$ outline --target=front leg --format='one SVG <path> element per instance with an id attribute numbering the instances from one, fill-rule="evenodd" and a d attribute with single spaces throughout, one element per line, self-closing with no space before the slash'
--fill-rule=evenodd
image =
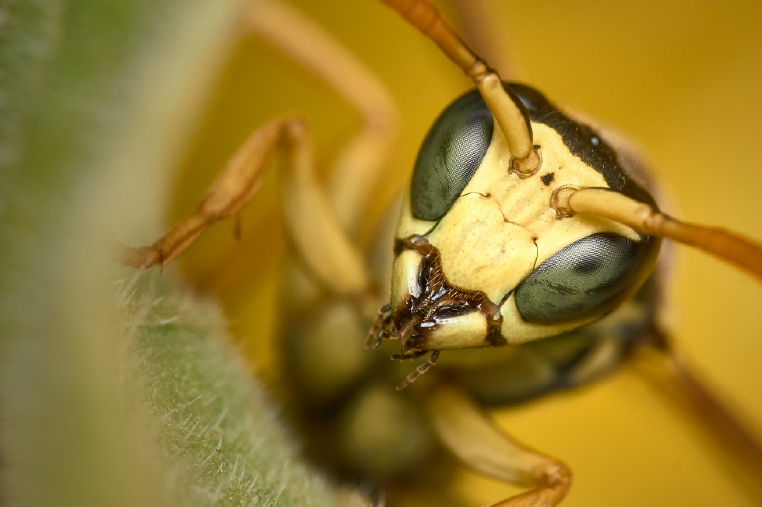
<path id="1" fill-rule="evenodd" d="M 435 387 L 428 399 L 428 407 L 438 436 L 447 449 L 467 465 L 478 471 L 510 483 L 532 487 L 531 491 L 494 503 L 490 507 L 551 507 L 559 504 L 566 494 L 571 484 L 572 475 L 568 466 L 554 458 L 541 454 L 522 445 L 500 430 L 476 405 L 464 391 L 454 386 L 445 384 Z"/>
<path id="2" fill-rule="evenodd" d="M 363 293 L 368 287 L 368 278 L 359 252 L 350 241 L 340 224 L 330 203 L 315 175 L 313 146 L 311 133 L 303 120 L 296 117 L 273 120 L 255 131 L 238 150 L 205 194 L 196 210 L 177 224 L 151 246 L 135 249 L 123 246 L 117 254 L 117 260 L 122 264 L 146 270 L 155 265 L 166 266 L 212 224 L 227 217 L 236 219 L 241 209 L 255 194 L 276 150 L 280 147 L 286 155 L 287 169 L 284 186 L 286 198 L 285 207 L 288 230 L 303 259 L 319 280 L 338 293 L 352 295 Z"/>

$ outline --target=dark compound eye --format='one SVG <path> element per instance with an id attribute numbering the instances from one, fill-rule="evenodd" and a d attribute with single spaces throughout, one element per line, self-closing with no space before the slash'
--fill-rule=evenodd
<path id="1" fill-rule="evenodd" d="M 466 186 L 480 165 L 491 142 L 493 131 L 493 116 L 476 89 L 453 101 L 435 122 L 424 141 L 416 162 L 411 183 L 411 208 L 413 216 L 420 219 L 432 221 L 440 219 L 452 205 Z"/>
<path id="2" fill-rule="evenodd" d="M 527 110 L 530 114 L 534 112 L 547 109 L 552 107 L 545 96 L 537 90 L 527 85 L 516 83 L 503 83 L 508 85 L 520 99 Z"/>
<path id="3" fill-rule="evenodd" d="M 644 278 L 642 270 L 646 268 L 652 247 L 649 243 L 638 243 L 617 234 L 609 233 L 591 235 L 575 242 L 556 253 L 540 265 L 516 289 L 516 304 L 524 320 L 531 323 L 549 325 L 564 323 L 604 314 L 614 308 L 632 293 L 633 285 L 641 282 Z"/>

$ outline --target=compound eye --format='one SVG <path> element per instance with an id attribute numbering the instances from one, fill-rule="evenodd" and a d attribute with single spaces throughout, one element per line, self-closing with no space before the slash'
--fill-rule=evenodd
<path id="1" fill-rule="evenodd" d="M 507 83 L 520 99 L 530 115 L 534 112 L 544 109 L 548 109 L 552 107 L 545 96 L 537 90 L 527 85 L 519 83 Z"/>
<path id="2" fill-rule="evenodd" d="M 649 248 L 648 242 L 638 243 L 620 235 L 611 233 L 601 233 L 588 236 L 569 245 L 548 258 L 523 281 L 516 290 L 516 306 L 526 322 L 544 325 L 553 325 L 602 315 L 618 306 L 625 298 L 632 294 L 633 284 L 637 284 L 644 279 L 641 270 L 646 268 Z"/>
<path id="3" fill-rule="evenodd" d="M 480 165 L 491 142 L 493 131 L 493 116 L 476 89 L 455 100 L 437 119 L 424 140 L 415 165 L 411 185 L 411 210 L 414 217 L 430 221 L 439 220 L 448 210 L 464 189 Z"/>

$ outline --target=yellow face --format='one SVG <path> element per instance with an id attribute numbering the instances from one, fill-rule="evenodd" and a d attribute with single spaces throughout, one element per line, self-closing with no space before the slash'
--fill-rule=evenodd
<path id="1" fill-rule="evenodd" d="M 596 320 L 633 295 L 652 270 L 660 241 L 643 237 L 625 225 L 590 215 L 567 216 L 553 207 L 553 196 L 559 189 L 589 187 L 609 188 L 651 199 L 635 181 L 640 175 L 596 131 L 572 121 L 531 88 L 514 85 L 533 118 L 534 144 L 539 147 L 543 164 L 531 174 L 521 174 L 510 168 L 511 155 L 506 138 L 475 90 L 452 103 L 434 124 L 421 149 L 397 231 L 397 240 L 404 245 L 395 265 L 392 288 L 392 309 L 398 329 L 409 319 L 418 319 L 424 324 L 415 326 L 416 341 L 403 340 L 403 350 L 437 350 L 523 342 L 558 334 Z M 436 256 L 436 277 L 426 276 L 433 258 L 426 248 L 432 248 Z M 443 281 L 450 294 L 437 296 L 431 286 Z"/>

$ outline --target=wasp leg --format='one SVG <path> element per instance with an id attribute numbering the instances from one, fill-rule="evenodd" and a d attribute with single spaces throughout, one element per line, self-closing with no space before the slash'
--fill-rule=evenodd
<path id="1" fill-rule="evenodd" d="M 359 113 L 362 122 L 359 129 L 342 148 L 330 169 L 325 191 L 339 223 L 348 237 L 354 237 L 362 223 L 364 207 L 370 202 L 379 176 L 386 167 L 397 136 L 399 114 L 393 99 L 384 86 L 371 71 L 316 24 L 285 3 L 274 0 L 260 0 L 248 3 L 243 18 L 244 29 L 257 34 L 320 78 Z M 305 263 L 293 263 L 291 286 L 300 285 L 302 294 L 311 294 L 319 292 L 310 273 L 303 269 Z M 384 291 L 368 292 L 365 297 L 357 300 L 362 313 L 372 315 L 384 301 L 378 295 Z M 304 249 L 315 245 L 297 244 L 297 255 L 304 257 Z M 287 201 L 294 197 L 287 189 Z M 326 237 L 321 240 L 327 243 L 332 238 Z M 308 264 L 307 268 L 314 269 L 315 264 Z M 326 276 L 319 276 L 324 282 Z M 385 274 L 380 279 L 389 278 Z M 342 292 L 349 292 L 347 287 Z"/>
<path id="2" fill-rule="evenodd" d="M 362 119 L 362 127 L 345 145 L 334 162 L 327 184 L 327 191 L 340 222 L 348 233 L 353 233 L 360 224 L 363 208 L 371 196 L 378 178 L 387 161 L 396 137 L 398 113 L 392 97 L 378 79 L 363 64 L 319 27 L 296 10 L 284 3 L 272 0 L 252 1 L 245 17 L 246 26 L 318 76 L 359 112 Z"/>
<path id="3" fill-rule="evenodd" d="M 707 441 L 718 450 L 717 456 L 725 462 L 724 466 L 731 470 L 734 481 L 745 490 L 754 503 L 759 503 L 762 498 L 762 483 L 759 479 L 762 468 L 762 443 L 757 432 L 750 426 L 741 413 L 727 401 L 715 387 L 708 384 L 687 365 L 675 351 L 667 344 L 656 346 L 649 344 L 638 347 L 628 365 L 656 390 L 688 415 L 706 431 Z M 658 339 L 665 340 L 662 335 Z"/>
<path id="4" fill-rule="evenodd" d="M 345 231 L 342 227 L 331 203 L 317 180 L 314 168 L 314 155 L 312 141 L 305 124 L 301 122 L 293 127 L 291 133 L 294 144 L 290 154 L 290 160 L 293 170 L 288 172 L 284 184 L 285 203 L 284 203 L 287 226 L 300 256 L 315 275 L 324 283 L 339 293 L 351 295 L 365 292 L 369 284 L 369 277 L 365 270 L 360 251 L 351 243 Z"/>
<path id="5" fill-rule="evenodd" d="M 491 506 L 510 507 L 549 507 L 557 505 L 563 499 L 571 484 L 571 471 L 565 464 L 553 458 L 529 449 L 516 441 L 496 427 L 465 392 L 452 385 L 441 385 L 431 393 L 428 403 L 437 435 L 447 448 L 466 464 L 476 470 L 504 481 L 534 488 L 527 492 L 496 503 Z"/>
<path id="6" fill-rule="evenodd" d="M 163 268 L 194 241 L 204 230 L 217 221 L 229 217 L 235 217 L 256 192 L 277 148 L 281 147 L 286 155 L 288 169 L 285 179 L 286 201 L 285 206 L 288 229 L 305 262 L 324 283 L 340 293 L 355 294 L 365 290 L 368 280 L 360 254 L 347 237 L 339 223 L 328 199 L 317 182 L 314 170 L 314 155 L 311 136 L 305 122 L 299 118 L 284 118 L 274 120 L 255 131 L 239 149 L 208 190 L 195 211 L 182 220 L 150 247 L 122 251 L 120 261 L 124 264 L 146 270 L 157 264 Z"/>
<path id="7" fill-rule="evenodd" d="M 239 230 L 238 213 L 255 192 L 276 148 L 281 144 L 289 153 L 292 170 L 286 178 L 286 212 L 288 229 L 305 263 L 330 288 L 344 294 L 362 292 L 369 283 L 359 255 L 346 236 L 356 228 L 362 215 L 361 209 L 374 189 L 374 183 L 385 164 L 396 134 L 397 114 L 392 98 L 371 72 L 316 25 L 288 6 L 275 0 L 262 0 L 245 4 L 242 29 L 259 35 L 319 76 L 359 111 L 363 120 L 363 127 L 348 143 L 335 162 L 326 191 L 322 190 L 315 176 L 311 136 L 301 121 L 295 118 L 276 120 L 255 131 L 239 150 L 211 187 L 197 209 L 151 246 L 137 249 L 121 247 L 115 256 L 122 264 L 147 269 L 157 264 L 163 268 L 214 222 L 232 216 L 235 231 Z"/>
<path id="8" fill-rule="evenodd" d="M 121 247 L 116 260 L 124 265 L 147 270 L 156 265 L 165 268 L 171 261 L 191 244 L 203 231 L 215 222 L 224 218 L 236 216 L 242 207 L 258 190 L 262 177 L 272 158 L 291 120 L 284 119 L 273 121 L 254 131 L 229 161 L 226 166 L 209 188 L 194 212 L 179 222 L 151 246 L 135 249 L 127 247 Z"/>

